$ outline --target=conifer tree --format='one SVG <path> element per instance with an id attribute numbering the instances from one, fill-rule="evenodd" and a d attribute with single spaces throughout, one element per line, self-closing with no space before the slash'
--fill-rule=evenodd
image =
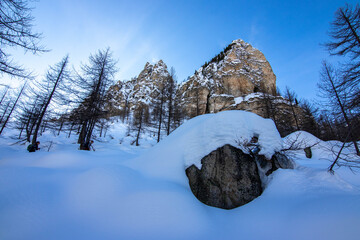
<path id="1" fill-rule="evenodd" d="M 25 83 L 18 94 L 17 97 L 12 106 L 9 113 L 4 121 L 3 123 L 2 121 L 2 126 L 0 130 L 0 135 L 1 135 L 7 124 L 11 116 L 14 111 L 21 96 L 24 91 L 25 87 L 26 87 L 26 83 Z"/>
<path id="2" fill-rule="evenodd" d="M 139 146 L 139 143 L 140 135 L 145 125 L 149 123 L 149 106 L 141 102 L 135 107 L 133 115 L 133 125 L 135 128 L 137 133 L 135 143 L 136 141 L 136 146 Z"/>
<path id="3" fill-rule="evenodd" d="M 331 108 L 335 115 L 336 119 L 342 119 L 346 123 L 349 136 L 353 142 L 357 154 L 360 155 L 360 153 L 356 138 L 359 136 L 354 135 L 354 128 L 350 116 L 352 115 L 351 108 L 347 108 L 348 104 L 345 102 L 349 99 L 346 98 L 348 89 L 342 85 L 341 75 L 331 65 L 324 61 L 323 63 L 320 81 L 318 84 L 318 87 L 320 91 L 321 97 L 327 100 L 326 102 L 326 106 Z"/>
<path id="4" fill-rule="evenodd" d="M 11 48 L 20 48 L 33 53 L 37 53 L 47 51 L 39 43 L 41 35 L 32 31 L 32 23 L 34 19 L 31 15 L 31 8 L 29 5 L 27 0 L 0 0 L 0 46 L 1 44 L 0 53 L 0 76 L 5 74 L 9 76 L 28 78 L 30 75 L 25 69 L 14 62 L 8 50 Z"/>
<path id="5" fill-rule="evenodd" d="M 105 50 L 100 50 L 95 54 L 90 56 L 88 65 L 83 65 L 82 68 L 83 75 L 79 75 L 77 83 L 81 90 L 79 95 L 80 99 L 80 105 L 73 112 L 73 118 L 80 127 L 80 132 L 78 140 L 81 150 L 84 150 L 89 143 L 96 125 L 106 114 L 104 107 L 106 103 L 106 93 L 109 87 L 114 81 L 114 75 L 116 71 L 115 62 L 112 57 L 112 54 L 109 48 Z"/>
<path id="6" fill-rule="evenodd" d="M 39 131 L 45 115 L 47 112 L 50 104 L 57 92 L 64 79 L 69 78 L 69 73 L 67 70 L 68 60 L 69 56 L 65 56 L 59 63 L 54 66 L 56 67 L 51 67 L 47 74 L 45 83 L 42 87 L 44 91 L 41 97 L 42 102 L 41 105 L 41 110 L 36 120 L 36 125 L 33 133 L 32 144 L 36 144 Z"/>
<path id="7" fill-rule="evenodd" d="M 335 14 L 335 18 L 332 23 L 330 33 L 331 41 L 325 44 L 332 55 L 344 56 L 349 60 L 342 65 L 343 76 L 341 84 L 351 91 L 348 92 L 349 103 L 351 107 L 356 109 L 359 113 L 360 103 L 360 33 L 360 8 L 358 3 L 355 7 L 347 4 L 346 6 L 338 9 Z"/>

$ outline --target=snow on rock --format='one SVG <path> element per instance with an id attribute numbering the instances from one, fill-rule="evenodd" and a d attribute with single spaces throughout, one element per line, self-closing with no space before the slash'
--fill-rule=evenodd
<path id="1" fill-rule="evenodd" d="M 141 157 L 135 161 L 129 162 L 129 166 L 131 166 L 135 169 L 141 169 L 146 174 L 157 177 L 175 181 L 186 186 L 188 181 L 185 174 L 185 169 L 193 164 L 200 169 L 202 158 L 218 148 L 228 144 L 241 149 L 245 152 L 249 151 L 238 144 L 249 142 L 255 135 L 259 137 L 258 141 L 261 150 L 258 154 L 266 156 L 269 160 L 275 152 L 281 150 L 282 146 L 282 140 L 272 120 L 263 118 L 253 113 L 242 111 L 225 111 L 220 113 L 202 115 L 194 118 L 186 122 L 165 139 L 148 152 L 146 158 Z"/>
<path id="2" fill-rule="evenodd" d="M 307 132 L 303 131 L 297 131 L 291 134 L 290 134 L 284 138 L 284 148 L 289 148 L 291 144 L 292 143 L 296 142 L 297 146 L 303 148 L 314 146 L 320 143 L 322 141 L 311 134 Z"/>
<path id="3" fill-rule="evenodd" d="M 148 62 L 145 64 L 144 68 L 137 77 L 131 79 L 127 81 L 120 81 L 110 87 L 107 94 L 109 99 L 108 108 L 113 111 L 116 109 L 120 109 L 127 105 L 131 107 L 138 105 L 140 102 L 148 105 L 154 102 L 154 101 L 161 91 L 162 85 L 168 80 L 170 75 L 167 68 L 166 64 L 161 60 L 153 65 Z"/>

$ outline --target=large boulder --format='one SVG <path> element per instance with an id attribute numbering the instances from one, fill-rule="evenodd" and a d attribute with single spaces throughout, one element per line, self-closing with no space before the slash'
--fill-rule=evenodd
<path id="1" fill-rule="evenodd" d="M 199 170 L 194 164 L 185 170 L 189 179 L 189 183 L 192 191 L 197 198 L 202 202 L 208 205 L 225 209 L 231 209 L 245 204 L 262 194 L 262 181 L 261 181 L 256 162 L 250 155 L 230 145 L 226 145 L 212 152 L 201 160 L 203 166 Z"/>
<path id="2" fill-rule="evenodd" d="M 210 206 L 226 209 L 232 209 L 243 205 L 251 201 L 261 195 L 267 183 L 267 178 L 271 173 L 279 168 L 294 168 L 293 162 L 283 155 L 279 153 L 274 154 L 270 160 L 266 159 L 263 155 L 252 154 L 247 154 L 239 149 L 227 144 L 213 151 L 201 160 L 202 166 L 199 170 L 194 164 L 186 169 L 186 173 L 189 180 L 190 187 L 194 195 L 202 202 Z"/>

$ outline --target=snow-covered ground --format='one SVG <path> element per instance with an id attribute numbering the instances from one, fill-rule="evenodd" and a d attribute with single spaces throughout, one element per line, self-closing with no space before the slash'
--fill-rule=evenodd
<path id="1" fill-rule="evenodd" d="M 155 141 L 148 136 L 143 136 L 142 146 L 136 147 L 130 144 L 134 140 L 127 136 L 126 126 L 120 122 L 114 122 L 106 136 L 94 144 L 96 151 L 77 151 L 76 136 L 69 138 L 64 135 L 57 136 L 47 133 L 41 137 L 41 150 L 34 153 L 27 153 L 25 145 L 12 145 L 16 140 L 9 137 L 0 137 L 0 240 L 22 239 L 196 239 L 360 239 L 360 174 L 355 174 L 346 168 L 338 168 L 333 176 L 327 172 L 331 157 L 326 146 L 332 143 L 323 142 L 304 132 L 293 134 L 284 139 L 280 138 L 271 120 L 265 120 L 254 114 L 240 111 L 232 111 L 199 116 L 187 122 L 153 147 Z M 280 148 L 283 141 L 285 146 L 292 139 L 299 138 L 303 144 L 319 143 L 313 148 L 313 158 L 307 159 L 303 151 L 293 151 L 292 155 L 297 165 L 295 169 L 280 169 L 273 173 L 271 180 L 262 195 L 248 204 L 232 210 L 224 210 L 204 205 L 195 198 L 190 189 L 185 173 L 185 167 L 193 163 L 199 166 L 199 159 L 227 142 L 235 146 L 240 141 L 249 141 L 254 134 L 258 134 L 263 153 L 269 155 Z"/>

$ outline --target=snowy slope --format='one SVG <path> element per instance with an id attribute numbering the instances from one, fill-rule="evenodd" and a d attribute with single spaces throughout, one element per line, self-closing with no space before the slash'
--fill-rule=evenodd
<path id="1" fill-rule="evenodd" d="M 248 204 L 233 210 L 222 210 L 204 205 L 195 198 L 189 188 L 184 171 L 185 167 L 192 163 L 199 164 L 198 158 L 224 143 L 236 144 L 235 137 L 251 138 L 254 133 L 260 134 L 259 141 L 268 154 L 282 145 L 282 141 L 273 129 L 273 122 L 262 119 L 254 114 L 237 111 L 231 111 L 197 117 L 187 122 L 159 144 L 150 149 L 140 149 L 126 144 L 126 137 L 120 145 L 118 135 L 124 136 L 124 128 L 114 125 L 104 142 L 96 142 L 96 152 L 77 151 L 74 139 L 61 138 L 49 153 L 43 149 L 33 154 L 27 153 L 24 146 L 14 145 L 10 147 L 11 139 L 0 138 L 0 239 L 199 239 L 358 239 L 360 219 L 360 176 L 354 174 L 346 168 L 337 169 L 335 175 L 330 175 L 326 170 L 330 163 L 321 144 L 329 144 L 322 142 L 314 148 L 312 159 L 306 159 L 302 150 L 292 153 L 298 166 L 293 170 L 278 169 L 262 195 Z M 307 142 L 318 142 L 313 136 L 303 132 L 300 137 Z"/>

